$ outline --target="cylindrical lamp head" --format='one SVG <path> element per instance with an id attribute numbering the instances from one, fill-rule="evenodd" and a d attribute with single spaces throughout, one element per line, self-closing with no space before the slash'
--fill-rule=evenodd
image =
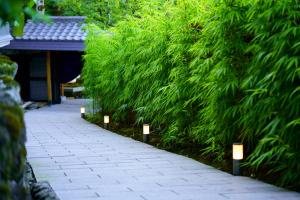
<path id="1" fill-rule="evenodd" d="M 143 127 L 143 134 L 148 135 L 146 134 L 150 134 L 150 125 L 148 124 L 144 124 Z"/>
<path id="2" fill-rule="evenodd" d="M 85 114 L 85 107 L 81 107 L 80 110 L 81 114 Z"/>
<path id="3" fill-rule="evenodd" d="M 109 123 L 109 117 L 110 116 L 106 115 L 104 117 L 104 123 L 107 124 Z"/>
<path id="4" fill-rule="evenodd" d="M 233 159 L 236 160 L 242 160 L 243 158 L 243 144 L 239 143 L 234 143 L 232 147 L 233 152 L 232 156 L 233 154 Z"/>

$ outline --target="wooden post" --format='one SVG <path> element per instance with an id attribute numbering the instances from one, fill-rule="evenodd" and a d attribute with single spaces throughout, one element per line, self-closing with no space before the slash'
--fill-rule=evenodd
<path id="1" fill-rule="evenodd" d="M 47 51 L 46 65 L 47 71 L 47 86 L 48 102 L 50 104 L 52 104 L 52 87 L 51 72 L 51 56 L 50 51 Z"/>
<path id="2" fill-rule="evenodd" d="M 61 86 L 61 96 L 65 96 L 64 93 L 64 83 L 62 83 Z"/>

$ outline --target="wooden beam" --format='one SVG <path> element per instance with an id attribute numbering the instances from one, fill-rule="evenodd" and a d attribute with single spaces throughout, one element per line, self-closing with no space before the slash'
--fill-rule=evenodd
<path id="1" fill-rule="evenodd" d="M 64 84 L 62 84 L 64 83 L 60 84 L 61 88 L 61 96 L 65 96 L 64 93 Z"/>
<path id="2" fill-rule="evenodd" d="M 52 102 L 52 87 L 51 72 L 51 55 L 50 51 L 47 51 L 46 65 L 47 71 L 47 89 L 48 99 L 48 103 L 51 104 Z"/>

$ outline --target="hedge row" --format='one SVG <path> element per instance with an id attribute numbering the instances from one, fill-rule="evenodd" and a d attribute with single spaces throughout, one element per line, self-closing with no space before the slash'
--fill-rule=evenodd
<path id="1" fill-rule="evenodd" d="M 105 33 L 95 26 L 89 26 L 90 33 L 88 37 L 83 74 L 87 91 L 101 106 L 103 113 L 111 113 L 116 122 L 129 122 L 133 119 L 137 125 L 146 122 L 163 135 L 165 144 L 174 145 L 192 141 L 200 145 L 204 154 L 213 155 L 218 161 L 229 158 L 232 143 L 238 141 L 244 143 L 247 158 L 245 164 L 255 171 L 265 169 L 279 176 L 274 177 L 278 184 L 293 188 L 300 189 L 300 66 L 300 3 L 296 0 L 267 1 L 263 0 L 181 0 L 171 1 L 157 1 L 146 2 L 135 17 L 127 17 Z"/>

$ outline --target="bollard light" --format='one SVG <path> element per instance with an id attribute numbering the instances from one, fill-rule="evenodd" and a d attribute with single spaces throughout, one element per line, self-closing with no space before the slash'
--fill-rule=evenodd
<path id="1" fill-rule="evenodd" d="M 144 124 L 143 127 L 143 142 L 148 143 L 149 141 L 150 127 L 150 125 L 148 124 Z"/>
<path id="2" fill-rule="evenodd" d="M 104 128 L 107 129 L 108 129 L 109 120 L 109 116 L 107 115 L 105 115 L 104 118 Z"/>
<path id="3" fill-rule="evenodd" d="M 234 143 L 233 146 L 233 159 L 236 160 L 242 160 L 243 158 L 243 144 L 239 143 Z"/>
<path id="4" fill-rule="evenodd" d="M 243 158 L 243 144 L 239 143 L 235 143 L 232 145 L 232 149 L 233 165 L 233 175 L 240 175 L 240 160 L 244 159 Z"/>
<path id="5" fill-rule="evenodd" d="M 150 134 L 150 128 L 149 124 L 144 124 L 143 127 L 143 134 L 147 134 L 145 135 Z"/>
<path id="6" fill-rule="evenodd" d="M 85 107 L 81 107 L 80 110 L 82 119 L 83 118 L 85 117 Z"/>
<path id="7" fill-rule="evenodd" d="M 104 117 L 104 123 L 107 124 L 109 123 L 109 117 L 110 116 L 106 115 Z"/>

